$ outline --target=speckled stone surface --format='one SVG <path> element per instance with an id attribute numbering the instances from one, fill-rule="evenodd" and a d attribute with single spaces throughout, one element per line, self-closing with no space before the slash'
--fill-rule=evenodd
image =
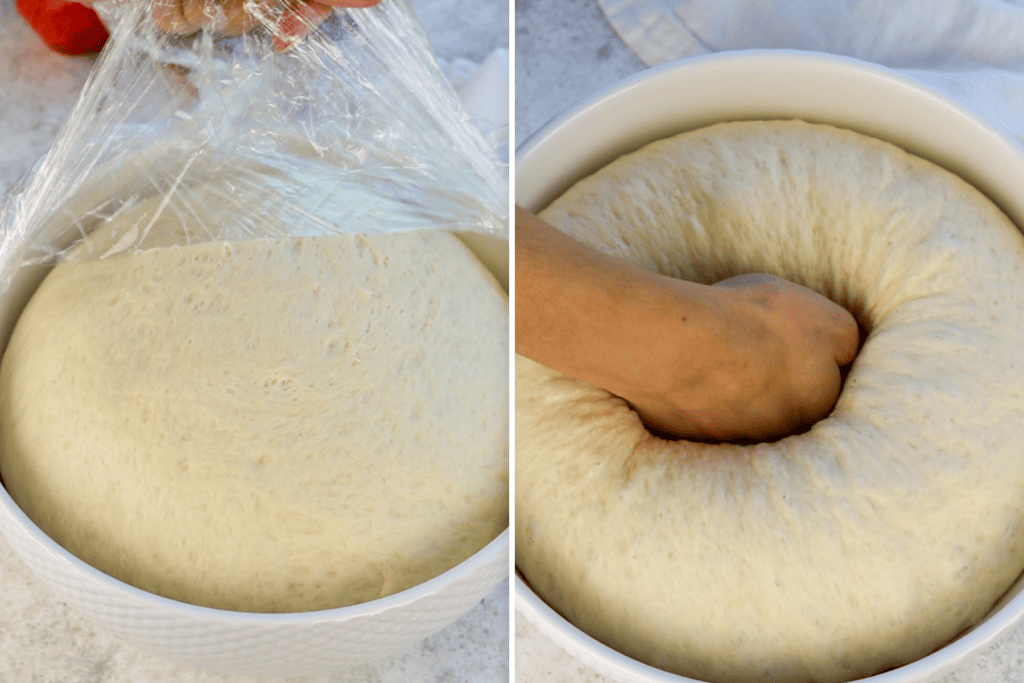
<path id="1" fill-rule="evenodd" d="M 592 93 L 645 68 L 643 64 L 620 39 L 606 20 L 596 0 L 515 0 L 515 145 L 519 146 L 550 119 Z M 613 683 L 612 679 L 603 676 L 564 652 L 541 633 L 520 614 L 515 613 L 515 678 L 518 683 Z M 957 670 L 939 679 L 936 683 L 1018 683 L 1024 680 L 1024 623 L 1007 633 L 993 646 Z"/>
<path id="2" fill-rule="evenodd" d="M 644 69 L 644 65 L 621 41 L 606 20 L 596 0 L 515 0 L 515 126 L 515 146 L 519 145 L 546 122 L 578 101 L 623 78 Z"/>
<path id="3" fill-rule="evenodd" d="M 240 683 L 249 679 L 229 677 L 177 666 L 112 637 L 70 609 L 36 579 L 14 553 L 4 539 L 0 537 L 0 683 Z M 0 175 L 0 193 L 8 191 L 48 148 L 64 121 L 92 67 L 91 57 L 69 58 L 50 52 L 16 13 L 13 0 L 0 0 Z M 421 644 L 376 663 L 322 677 L 303 679 L 309 683 L 489 683 L 509 680 L 509 583 L 507 579 L 464 617 Z M 495 48 L 508 47 L 508 12 L 502 2 L 489 2 L 480 20 L 479 0 L 425 0 L 417 5 L 439 55 L 447 60 L 463 57 L 480 63 Z M 447 20 L 441 9 L 460 19 Z"/>

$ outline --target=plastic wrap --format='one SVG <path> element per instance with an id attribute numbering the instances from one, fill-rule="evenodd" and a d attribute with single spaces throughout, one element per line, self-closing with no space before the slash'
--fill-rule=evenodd
<path id="1" fill-rule="evenodd" d="M 406 0 L 387 0 L 370 9 L 336 10 L 324 24 L 285 53 L 275 52 L 273 42 L 278 15 L 253 3 L 246 8 L 258 28 L 235 38 L 204 31 L 184 37 L 163 34 L 155 25 L 147 1 L 100 4 L 97 9 L 114 31 L 68 120 L 51 149 L 0 209 L 0 286 L 6 289 L 20 266 L 105 256 L 122 251 L 164 245 L 343 232 L 370 233 L 436 228 L 508 238 L 507 170 L 463 108 L 437 65 L 424 32 Z"/>

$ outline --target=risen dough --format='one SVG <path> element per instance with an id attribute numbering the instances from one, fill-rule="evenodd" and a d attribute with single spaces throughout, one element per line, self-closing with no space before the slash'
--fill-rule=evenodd
<path id="1" fill-rule="evenodd" d="M 395 235 L 270 239 L 155 249 L 55 268 L 38 289 L 18 322 L 0 370 L 1 472 L 12 497 L 43 530 L 81 559 L 133 585 L 172 598 L 213 607 L 250 611 L 299 611 L 343 606 L 391 594 L 435 576 L 477 551 L 508 526 L 507 299 L 496 282 L 454 236 L 439 230 Z"/>
<path id="2" fill-rule="evenodd" d="M 959 178 L 887 144 L 842 130 L 793 122 L 723 124 L 655 143 L 582 180 L 540 214 L 561 230 L 607 253 L 671 276 L 708 283 L 746 272 L 771 272 L 823 292 L 855 312 L 870 332 L 832 414 L 808 432 L 771 443 L 744 446 L 661 440 L 649 434 L 623 400 L 520 357 L 516 361 L 516 562 L 538 594 L 582 630 L 634 658 L 674 672 L 709 681 L 846 681 L 902 664 L 930 653 L 982 618 L 1024 568 L 1024 353 L 1024 238 L 994 205 Z"/>

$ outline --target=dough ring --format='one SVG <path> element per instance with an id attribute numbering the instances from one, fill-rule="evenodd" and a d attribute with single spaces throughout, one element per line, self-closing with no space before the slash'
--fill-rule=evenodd
<path id="1" fill-rule="evenodd" d="M 1024 237 L 993 204 L 961 179 L 887 143 L 827 126 L 790 121 L 721 124 L 657 142 L 618 160 L 572 187 L 540 215 L 557 228 L 607 253 L 669 276 L 709 283 L 747 272 L 770 272 L 821 292 L 852 310 L 869 333 L 832 414 L 802 434 L 755 446 L 668 441 L 650 435 L 623 400 L 521 357 L 516 358 L 516 562 L 535 592 L 579 628 L 613 648 L 657 668 L 708 681 L 846 681 L 898 666 L 929 654 L 981 619 L 1024 568 L 1024 395 L 1024 363 L 1019 340 L 1024 324 Z"/>

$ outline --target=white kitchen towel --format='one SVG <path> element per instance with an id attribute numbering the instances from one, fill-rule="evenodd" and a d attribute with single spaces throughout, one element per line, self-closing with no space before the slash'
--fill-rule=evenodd
<path id="1" fill-rule="evenodd" d="M 597 0 L 606 17 L 623 40 L 649 67 L 689 56 L 744 49 L 798 49 L 844 55 L 884 65 L 935 87 L 1024 142 L 1024 0 Z"/>
<path id="2" fill-rule="evenodd" d="M 467 109 L 503 162 L 507 163 L 509 154 L 509 121 L 510 60 L 508 47 L 509 3 L 502 0 L 412 0 L 416 13 L 426 29 L 436 58 Z"/>
<path id="3" fill-rule="evenodd" d="M 510 62 L 508 49 L 498 48 L 491 52 L 480 65 L 468 59 L 457 58 L 448 65 L 445 72 L 464 105 L 502 161 L 507 163 L 509 158 L 509 110 Z"/>

